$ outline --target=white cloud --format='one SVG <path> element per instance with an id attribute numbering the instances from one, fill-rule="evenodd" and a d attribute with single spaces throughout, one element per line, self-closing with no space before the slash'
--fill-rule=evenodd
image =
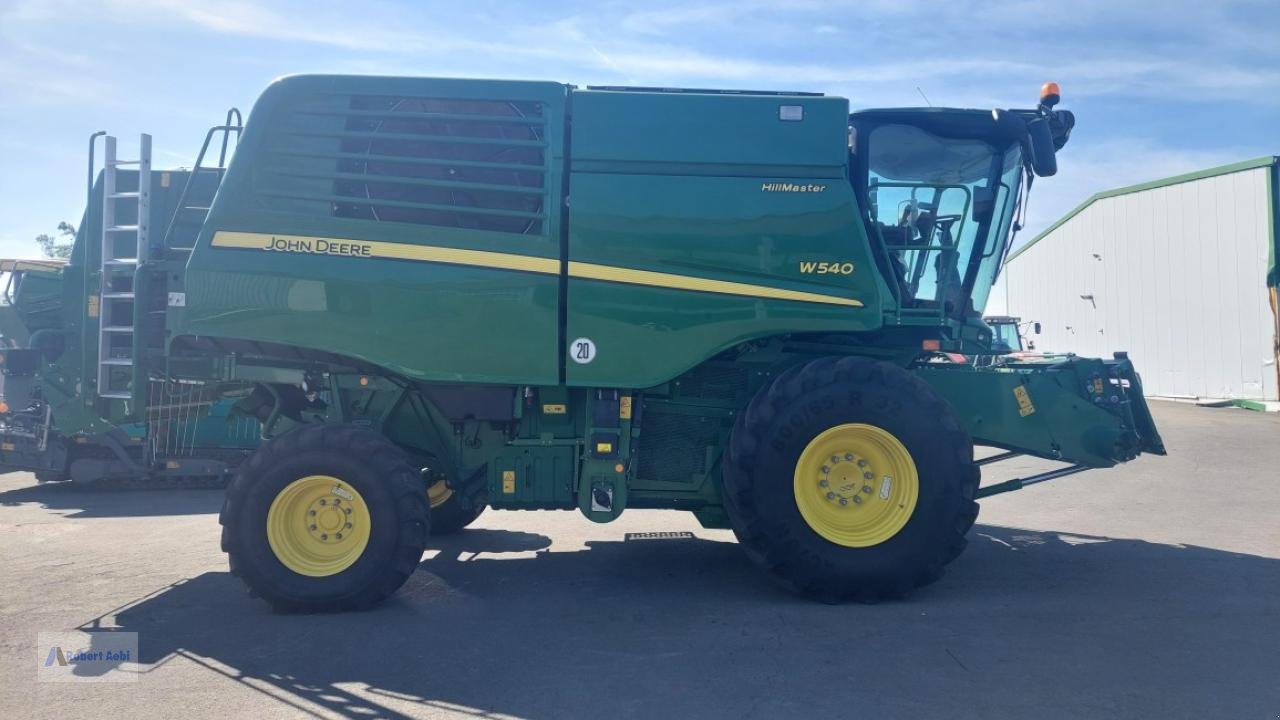
<path id="1" fill-rule="evenodd" d="M 505 5 L 494 16 L 481 7 L 472 16 L 423 11 L 421 5 L 372 0 L 355 5 L 256 0 L 229 0 L 213 5 L 174 0 L 104 0 L 100 19 L 129 27 L 186 28 L 214 34 L 335 48 L 334 64 L 360 63 L 370 66 L 445 68 L 462 75 L 480 73 L 550 77 L 569 71 L 568 81 L 601 80 L 646 84 L 701 84 L 830 90 L 848 94 L 859 107 L 907 99 L 921 85 L 936 103 L 974 106 L 1025 104 L 1023 93 L 1049 78 L 1061 81 L 1071 97 L 1126 95 L 1137 98 L 1174 97 L 1280 105 L 1280 67 L 1275 32 L 1222 9 L 1218 3 L 1173 2 L 1172 8 L 1153 11 L 1154 5 L 1080 0 L 1068 7 L 1016 0 L 919 4 L 900 0 L 771 3 L 760 0 L 667 3 L 635 11 L 600 4 L 558 14 L 553 7 Z M 61 0 L 17 3 L 4 16 L 14 23 L 45 17 Z M 1240 58 L 1240 47 L 1270 54 L 1271 63 Z M 1116 44 L 1105 36 L 1128 29 L 1136 41 Z M 63 97 L 83 90 L 63 71 Z M 1004 96 L 1003 88 L 1018 88 L 1016 97 Z M 9 84 L 27 95 L 34 88 Z M 10 64 L 5 75 L 23 74 Z"/>
<path id="2" fill-rule="evenodd" d="M 364 2 L 345 9 L 357 11 L 333 13 L 318 5 L 295 5 L 282 12 L 258 0 L 221 0 L 213 5 L 182 0 L 104 0 L 108 16 L 119 22 L 171 26 L 176 21 L 212 32 L 255 38 L 325 45 L 355 51 L 366 51 L 384 48 L 405 52 L 421 50 L 434 40 L 430 33 L 416 32 L 409 24 L 398 22 L 400 13 L 390 6 L 375 2 Z M 371 23 L 366 18 L 380 18 L 379 22 Z"/>
<path id="3" fill-rule="evenodd" d="M 674 8 L 669 7 L 632 12 L 624 16 L 618 26 L 623 30 L 641 34 L 662 36 L 669 32 L 684 29 L 694 29 L 711 25 L 731 23 L 744 15 L 752 13 L 757 9 L 758 4 L 740 2 L 729 4 L 713 4 L 701 5 L 691 4 Z"/>

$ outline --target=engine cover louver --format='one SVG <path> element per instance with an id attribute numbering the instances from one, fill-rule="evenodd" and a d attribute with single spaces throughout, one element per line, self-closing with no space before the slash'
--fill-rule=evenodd
<path id="1" fill-rule="evenodd" d="M 278 159 L 265 165 L 265 182 L 259 182 L 259 194 L 282 203 L 279 209 L 325 208 L 332 217 L 520 234 L 543 235 L 546 223 L 548 142 L 541 102 L 376 95 L 315 95 L 312 100 L 291 107 L 272 154 Z"/>

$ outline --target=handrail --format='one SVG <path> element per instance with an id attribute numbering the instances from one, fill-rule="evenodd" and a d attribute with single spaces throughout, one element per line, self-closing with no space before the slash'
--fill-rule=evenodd
<path id="1" fill-rule="evenodd" d="M 81 379 L 82 387 L 87 387 L 91 377 L 90 362 L 91 319 L 89 315 L 90 302 L 82 302 L 81 343 Z M 98 131 L 90 135 L 89 144 L 87 182 L 87 200 L 84 218 L 88 222 L 94 204 L 93 189 L 95 178 L 95 151 L 97 138 L 106 135 L 106 131 Z M 85 240 L 82 246 L 81 260 L 82 270 L 82 298 L 90 298 L 90 260 L 87 222 L 81 222 L 80 232 L 84 233 Z"/>
<path id="2" fill-rule="evenodd" d="M 235 122 L 234 127 L 237 128 L 237 138 L 240 131 L 243 127 L 243 123 L 240 111 L 233 107 L 228 110 L 224 123 L 224 127 L 232 127 L 232 121 L 234 117 Z M 219 168 L 225 168 L 226 155 L 230 136 L 230 132 L 224 132 L 222 142 L 219 159 Z"/>
<path id="3" fill-rule="evenodd" d="M 90 208 L 93 204 L 93 193 L 95 161 L 95 157 L 96 139 L 107 134 L 106 131 L 98 131 L 90 135 L 89 141 L 87 187 L 87 200 L 86 209 Z"/>
<path id="4" fill-rule="evenodd" d="M 234 107 L 227 111 L 225 123 L 209 129 L 179 198 L 162 240 L 162 247 L 169 249 L 190 249 L 188 248 L 171 248 L 170 240 L 183 211 L 190 209 L 186 202 L 201 171 L 212 171 L 220 174 L 226 171 L 226 157 L 231 135 L 235 134 L 238 143 L 243 127 L 240 111 Z M 204 167 L 203 162 L 215 135 L 222 132 L 222 140 L 218 166 Z"/>

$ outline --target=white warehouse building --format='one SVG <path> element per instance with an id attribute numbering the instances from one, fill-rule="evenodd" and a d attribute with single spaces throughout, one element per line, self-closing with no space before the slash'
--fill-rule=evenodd
<path id="1" fill-rule="evenodd" d="M 1128 351 L 1141 375 L 1146 395 L 1198 399 L 1278 400 L 1277 336 L 1280 332 L 1277 304 L 1277 247 L 1278 197 L 1277 157 L 1266 157 L 1096 194 L 1012 254 L 1005 270 L 1008 313 L 1040 324 L 1041 335 L 1033 337 L 1038 350 L 1107 358 L 1114 349 Z"/>

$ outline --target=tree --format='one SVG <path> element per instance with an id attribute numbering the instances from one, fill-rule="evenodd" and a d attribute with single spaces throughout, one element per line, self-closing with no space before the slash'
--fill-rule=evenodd
<path id="1" fill-rule="evenodd" d="M 38 235 L 35 240 L 44 256 L 53 259 L 65 259 L 70 257 L 77 228 L 62 220 L 57 227 L 58 233 L 57 237 L 43 233 Z"/>

